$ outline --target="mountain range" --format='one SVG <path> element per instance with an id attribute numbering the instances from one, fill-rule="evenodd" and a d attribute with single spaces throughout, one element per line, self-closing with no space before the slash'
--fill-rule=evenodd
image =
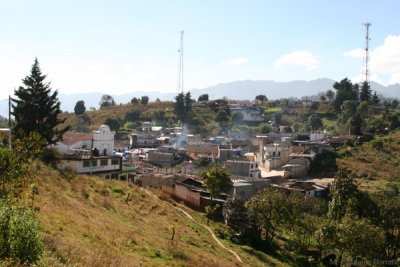
<path id="1" fill-rule="evenodd" d="M 202 94 L 208 94 L 210 99 L 216 99 L 226 97 L 230 99 L 245 100 L 251 100 L 260 94 L 265 95 L 270 99 L 287 98 L 291 97 L 300 98 L 306 96 L 313 96 L 333 88 L 334 80 L 324 78 L 308 81 L 300 81 L 280 82 L 269 80 L 248 80 L 228 82 L 201 89 L 194 89 L 190 90 L 193 99 L 197 99 Z M 105 93 L 93 92 L 94 93 L 59 94 L 62 110 L 72 112 L 77 101 L 84 100 L 87 110 L 91 107 L 98 108 L 101 97 Z M 133 97 L 148 96 L 151 102 L 157 99 L 173 101 L 177 93 L 148 92 L 144 91 L 134 91 L 136 92 L 118 95 L 109 94 L 113 96 L 116 103 L 129 103 Z M 385 86 L 371 81 L 371 89 L 380 95 L 389 98 L 400 98 L 400 84 Z M 8 116 L 8 100 L 0 100 L 0 116 Z"/>

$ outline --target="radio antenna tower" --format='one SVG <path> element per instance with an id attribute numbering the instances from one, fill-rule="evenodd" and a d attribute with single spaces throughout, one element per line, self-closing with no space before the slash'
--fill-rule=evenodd
<path id="1" fill-rule="evenodd" d="M 364 68 L 365 74 L 364 72 L 365 77 L 365 81 L 369 86 L 369 39 L 370 41 L 369 34 L 369 28 L 371 25 L 371 23 L 367 22 L 363 23 L 363 27 L 364 26 L 366 30 L 365 41 L 365 57 Z"/>
<path id="2" fill-rule="evenodd" d="M 179 61 L 178 74 L 178 78 L 177 87 L 179 93 L 180 91 L 183 95 L 184 89 L 184 68 L 183 55 L 184 57 L 183 43 L 184 31 L 181 31 L 180 48 L 178 51 L 179 53 Z"/>

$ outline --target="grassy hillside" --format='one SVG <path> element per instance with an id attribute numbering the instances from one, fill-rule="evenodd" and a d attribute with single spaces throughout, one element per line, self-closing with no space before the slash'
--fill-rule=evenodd
<path id="1" fill-rule="evenodd" d="M 59 117 L 62 119 L 66 119 L 65 123 L 59 127 L 70 126 L 74 130 L 83 130 L 78 127 L 86 126 L 85 129 L 90 130 L 95 130 L 109 118 L 120 119 L 118 120 L 123 121 L 126 113 L 134 109 L 140 111 L 141 115 L 141 120 L 147 120 L 152 121 L 155 112 L 159 110 L 167 111 L 172 110 L 173 106 L 173 102 L 163 101 L 165 102 L 151 102 L 146 105 L 138 104 L 126 104 L 107 107 L 102 108 L 97 110 L 89 110 L 85 112 L 86 118 L 87 116 L 87 121 L 77 117 L 74 113 L 64 113 Z"/>
<path id="2" fill-rule="evenodd" d="M 285 266 L 280 262 L 263 253 L 254 250 L 248 247 L 235 245 L 226 240 L 222 240 L 223 244 L 237 253 L 244 263 L 240 263 L 234 255 L 226 249 L 222 248 L 211 236 L 209 231 L 200 224 L 204 224 L 205 220 L 204 215 L 188 209 L 161 195 L 159 191 L 149 191 L 124 182 L 104 180 L 98 177 L 90 176 L 75 175 L 68 173 L 61 175 L 57 171 L 37 163 L 32 168 L 32 173 L 36 173 L 34 180 L 38 187 L 38 193 L 35 197 L 33 205 L 37 216 L 41 223 L 42 235 L 45 245 L 45 253 L 40 263 L 45 266 L 199 266 Z M 212 228 L 224 228 L 223 224 L 213 223 Z M 195 221 L 191 220 L 182 210 L 193 216 Z M 174 242 L 169 241 L 175 228 Z"/>
<path id="3" fill-rule="evenodd" d="M 378 137 L 378 136 L 373 140 L 358 147 L 350 148 L 350 147 L 342 149 L 339 153 L 343 156 L 338 161 L 338 165 L 353 175 L 360 182 L 361 189 L 371 191 L 375 191 L 386 188 L 387 186 L 394 185 L 400 186 L 400 131 L 396 131 L 386 136 Z"/>

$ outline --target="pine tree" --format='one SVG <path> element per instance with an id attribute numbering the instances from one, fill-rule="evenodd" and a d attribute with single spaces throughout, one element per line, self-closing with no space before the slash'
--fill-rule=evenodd
<path id="1" fill-rule="evenodd" d="M 364 101 L 370 103 L 371 103 L 372 97 L 372 93 L 369 84 L 367 82 L 363 82 L 361 89 L 359 99 L 360 97 L 360 101 Z"/>
<path id="2" fill-rule="evenodd" d="M 14 134 L 18 139 L 34 131 L 38 132 L 47 144 L 54 144 L 61 139 L 63 134 L 68 130 L 68 128 L 56 129 L 57 126 L 65 121 L 58 118 L 58 116 L 61 112 L 60 107 L 60 102 L 57 97 L 58 93 L 57 90 L 51 93 L 50 83 L 43 83 L 46 76 L 42 74 L 37 58 L 31 68 L 31 74 L 22 80 L 23 86 L 20 86 L 14 93 L 17 98 L 12 98 L 13 115 L 15 119 L 16 124 L 14 128 Z"/>
<path id="3" fill-rule="evenodd" d="M 376 90 L 372 96 L 372 104 L 375 105 L 379 105 L 380 101 L 379 97 L 378 96 Z"/>

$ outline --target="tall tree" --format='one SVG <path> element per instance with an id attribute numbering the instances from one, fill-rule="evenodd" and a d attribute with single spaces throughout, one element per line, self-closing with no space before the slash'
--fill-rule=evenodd
<path id="1" fill-rule="evenodd" d="M 368 83 L 367 82 L 363 82 L 360 92 L 360 93 L 359 97 L 360 101 L 364 101 L 368 103 L 370 103 L 372 99 L 372 92 Z"/>
<path id="2" fill-rule="evenodd" d="M 255 100 L 257 100 L 261 102 L 263 104 L 268 101 L 268 98 L 264 95 L 257 95 L 255 98 Z"/>
<path id="3" fill-rule="evenodd" d="M 85 104 L 83 100 L 78 100 L 74 108 L 74 112 L 77 116 L 83 114 L 86 110 Z"/>
<path id="4" fill-rule="evenodd" d="M 104 124 L 109 126 L 112 131 L 118 132 L 119 128 L 120 130 L 121 125 L 120 121 L 118 119 L 112 118 L 107 118 L 105 122 L 104 123 Z"/>
<path id="5" fill-rule="evenodd" d="M 16 98 L 12 99 L 13 114 L 15 119 L 16 124 L 14 128 L 14 133 L 17 138 L 21 138 L 25 135 L 35 131 L 38 132 L 47 144 L 54 144 L 61 139 L 63 134 L 68 130 L 68 127 L 57 129 L 56 127 L 65 121 L 58 118 L 59 114 L 61 113 L 60 102 L 57 97 L 59 91 L 55 90 L 53 93 L 49 83 L 44 82 L 46 75 L 43 75 L 40 68 L 38 60 L 36 58 L 32 66 L 30 75 L 25 77 L 22 81 L 23 85 L 18 88 L 15 92 Z"/>
<path id="6" fill-rule="evenodd" d="M 211 202 L 211 206 L 213 206 L 214 205 L 213 200 L 221 193 L 228 193 L 231 189 L 233 185 L 232 180 L 231 182 L 230 176 L 226 169 L 221 167 L 217 165 L 203 171 L 200 175 L 201 178 L 204 183 L 210 194 Z M 207 225 L 208 223 L 209 219 L 208 221 L 207 219 Z"/>
<path id="7" fill-rule="evenodd" d="M 335 96 L 335 93 L 331 90 L 327 90 L 326 94 L 326 98 L 327 97 L 329 101 L 333 101 Z"/>
<path id="8" fill-rule="evenodd" d="M 113 97 L 107 94 L 103 95 L 99 103 L 100 104 L 100 108 L 111 106 L 115 106 L 116 104 Z"/>
<path id="9" fill-rule="evenodd" d="M 140 103 L 144 105 L 148 104 L 149 100 L 149 97 L 147 96 L 142 96 L 140 102 L 142 102 Z"/>
<path id="10" fill-rule="evenodd" d="M 211 202 L 221 193 L 228 193 L 231 189 L 233 184 L 230 178 L 230 176 L 226 169 L 217 165 L 214 166 L 202 172 L 200 176 L 201 176 L 202 180 L 207 188 L 210 194 L 211 198 Z"/>
<path id="11" fill-rule="evenodd" d="M 311 127 L 312 130 L 318 130 L 322 129 L 323 125 L 323 123 L 321 119 L 318 114 L 314 113 L 308 118 L 308 122 Z"/>
<path id="12" fill-rule="evenodd" d="M 138 104 L 140 102 L 138 98 L 134 97 L 131 99 L 131 104 Z"/>
<path id="13" fill-rule="evenodd" d="M 346 213 L 346 208 L 347 210 L 349 200 L 356 197 L 358 193 L 358 187 L 357 183 L 354 178 L 348 175 L 341 170 L 339 170 L 332 185 L 332 199 L 329 205 L 328 217 L 334 220 L 340 221 Z"/>
<path id="14" fill-rule="evenodd" d="M 193 99 L 192 101 L 190 92 L 185 93 L 187 94 L 181 93 L 179 93 L 175 98 L 174 109 L 175 115 L 176 113 L 177 118 L 183 122 L 187 122 L 186 121 L 189 116 L 189 114 L 191 111 Z"/>
<path id="15" fill-rule="evenodd" d="M 265 238 L 271 246 L 274 238 L 279 227 L 290 221 L 291 215 L 293 215 L 292 208 L 291 197 L 279 190 L 275 188 L 267 188 L 262 191 L 250 199 L 246 202 L 246 206 L 248 210 L 249 215 L 255 219 L 259 228 L 265 232 Z"/>
<path id="16" fill-rule="evenodd" d="M 337 91 L 335 95 L 336 95 L 334 102 L 334 106 L 336 111 L 340 111 L 340 109 L 344 101 L 348 100 L 352 101 L 356 101 L 358 100 L 359 90 L 358 84 L 353 84 L 347 77 L 339 82 L 335 82 L 333 86 Z"/>
<path id="17" fill-rule="evenodd" d="M 191 111 L 192 105 L 193 99 L 192 101 L 190 92 L 187 92 L 185 95 L 185 112 L 187 113 Z"/>
<path id="18" fill-rule="evenodd" d="M 205 102 L 209 101 L 209 95 L 207 94 L 203 94 L 199 96 L 198 99 L 199 102 L 205 101 Z"/>
<path id="19" fill-rule="evenodd" d="M 372 96 L 372 104 L 375 105 L 379 105 L 380 101 L 379 97 L 378 96 L 376 91 L 374 91 L 374 94 Z"/>

